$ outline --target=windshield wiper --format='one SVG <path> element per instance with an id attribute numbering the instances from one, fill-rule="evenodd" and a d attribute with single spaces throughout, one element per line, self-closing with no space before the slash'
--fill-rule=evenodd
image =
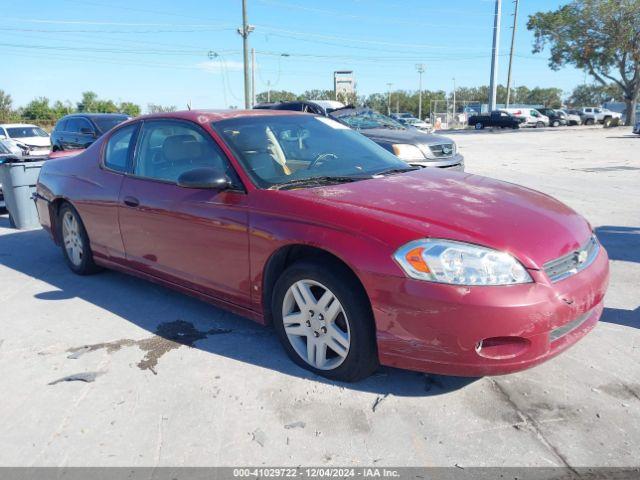
<path id="1" fill-rule="evenodd" d="M 333 184 L 347 183 L 371 178 L 371 176 L 327 176 L 313 177 L 293 180 L 274 185 L 268 188 L 270 189 L 275 190 L 287 189 L 302 186 L 311 186 L 309 185 L 317 186 Z"/>
<path id="2" fill-rule="evenodd" d="M 417 167 L 407 166 L 409 167 L 401 168 L 392 168 L 378 172 L 374 173 L 373 176 L 378 176 L 389 175 L 398 173 L 402 173 L 410 171 L 419 170 L 420 168 L 421 167 Z"/>

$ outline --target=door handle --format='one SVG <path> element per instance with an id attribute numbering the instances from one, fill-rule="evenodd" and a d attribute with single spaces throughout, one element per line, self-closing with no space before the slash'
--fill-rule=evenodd
<path id="1" fill-rule="evenodd" d="M 123 201 L 124 201 L 125 204 L 130 207 L 138 207 L 140 204 L 139 200 L 137 198 L 129 196 L 126 196 Z"/>

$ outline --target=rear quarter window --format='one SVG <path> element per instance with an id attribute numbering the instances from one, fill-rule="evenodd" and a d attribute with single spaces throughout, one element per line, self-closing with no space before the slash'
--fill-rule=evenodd
<path id="1" fill-rule="evenodd" d="M 126 172 L 128 168 L 131 149 L 138 125 L 132 124 L 119 129 L 113 133 L 108 140 L 104 152 L 104 164 L 108 169 L 120 172 Z"/>

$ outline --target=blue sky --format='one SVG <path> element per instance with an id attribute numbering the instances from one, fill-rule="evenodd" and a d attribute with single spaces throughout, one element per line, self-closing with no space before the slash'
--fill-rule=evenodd
<path id="1" fill-rule="evenodd" d="M 0 53 L 3 63 L 0 88 L 13 95 L 15 105 L 22 105 L 38 95 L 55 100 L 77 101 L 82 91 L 93 90 L 102 98 L 142 104 L 156 103 L 184 108 L 189 100 L 195 108 L 222 108 L 243 103 L 241 37 L 234 31 L 241 23 L 241 0 L 134 0 L 22 0 L 18 3 L 2 0 L 4 21 L 0 29 Z M 360 95 L 386 91 L 389 82 L 393 89 L 417 89 L 416 63 L 426 64 L 423 88 L 452 90 L 454 76 L 458 86 L 488 85 L 494 8 L 492 0 L 248 0 L 249 23 L 256 27 L 249 40 L 257 52 L 256 92 L 264 91 L 269 81 L 274 88 L 300 92 L 312 88 L 331 89 L 333 70 L 354 69 Z M 526 29 L 527 16 L 536 11 L 553 9 L 564 3 L 556 0 L 520 0 L 513 79 L 516 85 L 559 87 L 567 92 L 584 80 L 584 73 L 568 67 L 556 73 L 548 68 L 546 56 L 531 54 L 532 36 Z M 514 1 L 502 0 L 501 54 L 508 55 Z M 500 56 L 499 82 L 506 83 L 508 57 Z M 216 52 L 211 60 L 208 52 Z"/>

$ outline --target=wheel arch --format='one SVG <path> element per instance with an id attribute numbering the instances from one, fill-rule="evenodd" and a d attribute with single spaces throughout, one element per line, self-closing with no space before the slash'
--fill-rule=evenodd
<path id="1" fill-rule="evenodd" d="M 51 230 L 51 234 L 53 237 L 55 243 L 59 245 L 61 241 L 59 237 L 59 227 L 58 223 L 60 210 L 64 204 L 68 204 L 77 212 L 78 212 L 77 208 L 73 204 L 68 198 L 64 197 L 57 197 L 50 201 L 49 206 L 49 211 Z"/>
<path id="2" fill-rule="evenodd" d="M 339 256 L 333 252 L 319 247 L 301 243 L 295 243 L 282 246 L 272 253 L 267 261 L 263 270 L 262 281 L 262 296 L 261 301 L 265 324 L 271 324 L 273 319 L 271 307 L 271 303 L 275 284 L 285 270 L 294 263 L 301 260 L 313 260 L 322 262 L 324 264 L 328 263 L 342 270 L 353 280 L 367 300 L 368 306 L 371 310 L 371 301 L 361 280 L 353 267 Z"/>

